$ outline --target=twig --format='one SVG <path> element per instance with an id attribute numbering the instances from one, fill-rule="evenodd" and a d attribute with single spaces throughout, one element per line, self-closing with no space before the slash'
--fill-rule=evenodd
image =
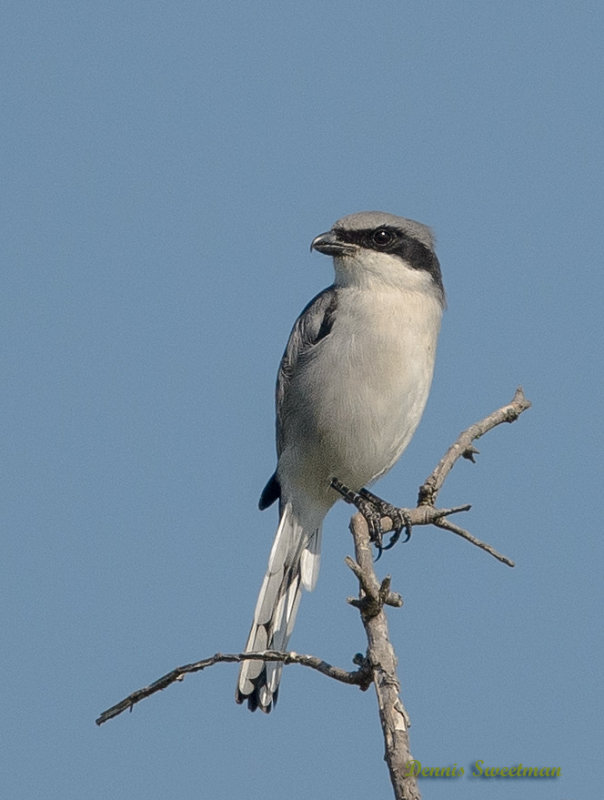
<path id="1" fill-rule="evenodd" d="M 412 527 L 431 524 L 442 529 L 452 532 L 488 553 L 501 562 L 511 567 L 515 567 L 515 562 L 506 556 L 500 553 L 491 545 L 477 538 L 464 529 L 445 518 L 452 514 L 470 510 L 471 506 L 466 505 L 448 509 L 440 509 L 427 505 L 421 505 L 411 509 L 404 509 L 410 520 Z M 387 533 L 392 530 L 392 521 L 389 517 L 385 517 L 380 520 L 383 533 Z"/>
<path id="2" fill-rule="evenodd" d="M 149 685 L 137 690 L 101 714 L 96 720 L 96 724 L 100 725 L 127 710 L 131 711 L 134 705 L 144 699 L 178 681 L 182 681 L 187 674 L 201 671 L 218 663 L 238 663 L 245 660 L 280 661 L 286 664 L 299 664 L 312 668 L 326 676 L 345 683 L 359 686 L 362 690 L 366 690 L 371 682 L 371 676 L 367 669 L 363 666 L 358 670 L 350 672 L 334 666 L 315 656 L 298 654 L 294 652 L 264 651 L 256 653 L 248 652 L 244 653 L 228 654 L 217 653 L 213 656 L 196 662 L 175 668 Z"/>
<path id="3" fill-rule="evenodd" d="M 472 425 L 460 434 L 455 442 L 447 451 L 434 470 L 419 489 L 418 506 L 425 505 L 434 506 L 438 494 L 448 474 L 458 459 L 462 457 L 474 461 L 474 455 L 478 453 L 471 443 L 498 425 L 504 422 L 511 423 L 532 405 L 525 397 L 522 387 L 518 387 L 511 402 L 490 414 L 482 420 Z"/>
<path id="4" fill-rule="evenodd" d="M 515 567 L 515 562 L 499 552 L 489 544 L 481 541 L 464 529 L 445 519 L 433 522 L 436 526 L 449 531 L 465 539 L 476 546 L 484 550 L 503 563 L 511 567 Z"/>
<path id="5" fill-rule="evenodd" d="M 471 508 L 469 504 L 446 509 L 440 509 L 433 506 L 447 476 L 459 458 L 463 457 L 473 461 L 475 456 L 479 451 L 473 446 L 472 442 L 503 422 L 514 422 L 522 412 L 530 408 L 531 404 L 526 398 L 521 387 L 517 388 L 512 402 L 490 414 L 482 420 L 472 425 L 460 434 L 455 442 L 447 451 L 435 469 L 422 485 L 419 490 L 417 507 L 393 509 L 403 514 L 408 529 L 418 526 L 431 524 L 442 529 L 452 532 L 488 553 L 501 562 L 511 567 L 515 566 L 514 560 L 500 553 L 491 545 L 482 541 L 446 518 L 452 514 L 467 511 Z M 393 520 L 386 515 L 380 522 L 381 532 L 386 533 L 393 530 Z M 343 492 L 343 498 L 349 502 L 355 502 Z M 331 484 L 337 489 L 337 485 Z"/>

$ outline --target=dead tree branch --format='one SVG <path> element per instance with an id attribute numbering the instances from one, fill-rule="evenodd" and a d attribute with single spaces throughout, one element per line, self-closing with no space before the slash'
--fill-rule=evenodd
<path id="1" fill-rule="evenodd" d="M 334 666 L 315 656 L 298 654 L 294 652 L 267 651 L 255 653 L 248 652 L 244 653 L 228 654 L 217 653 L 213 656 L 173 669 L 149 685 L 135 691 L 113 706 L 102 713 L 96 720 L 96 724 L 100 725 L 126 711 L 131 711 L 135 704 L 174 683 L 182 681 L 187 674 L 198 672 L 219 663 L 239 663 L 245 660 L 280 661 L 286 664 L 300 664 L 315 670 L 328 677 L 344 683 L 359 686 L 363 691 L 368 688 L 372 680 L 367 668 L 363 665 L 356 671 L 350 672 Z"/>
<path id="2" fill-rule="evenodd" d="M 366 660 L 375 687 L 385 747 L 385 756 L 396 800 L 421 800 L 416 778 L 409 766 L 413 759 L 410 751 L 408 731 L 409 719 L 400 697 L 400 685 L 397 673 L 397 659 L 389 637 L 388 623 L 383 607 L 391 596 L 389 576 L 380 584 L 375 574 L 372 547 L 367 524 L 361 513 L 353 515 L 350 526 L 355 548 L 355 560 L 353 570 L 359 581 L 360 587 L 359 606 L 368 644 Z"/>
<path id="3" fill-rule="evenodd" d="M 464 430 L 447 451 L 431 474 L 420 487 L 416 507 L 395 509 L 404 516 L 408 530 L 416 526 L 433 525 L 457 535 L 488 553 L 501 562 L 511 567 L 516 566 L 512 560 L 499 552 L 491 545 L 477 538 L 463 528 L 451 522 L 447 517 L 453 514 L 467 511 L 472 507 L 468 504 L 445 509 L 436 508 L 434 504 L 447 476 L 457 461 L 462 457 L 475 462 L 474 456 L 479 452 L 471 443 L 501 423 L 514 421 L 532 405 L 526 398 L 521 387 L 518 387 L 511 402 Z M 384 516 L 381 520 L 381 529 L 384 534 L 393 530 L 393 523 L 390 517 Z M 351 501 L 344 495 L 345 500 Z"/>
<path id="4" fill-rule="evenodd" d="M 349 603 L 359 609 L 367 637 L 368 645 L 366 657 L 356 656 L 354 661 L 360 668 L 351 672 L 332 666 L 318 657 L 288 652 L 267 651 L 255 653 L 216 654 L 211 657 L 176 668 L 148 686 L 136 691 L 101 714 L 95 722 L 100 725 L 127 710 L 131 710 L 136 703 L 193 673 L 222 662 L 239 662 L 246 660 L 280 661 L 285 664 L 296 663 L 316 670 L 330 678 L 365 689 L 374 683 L 385 744 L 385 755 L 396 800 L 421 800 L 416 778 L 409 766 L 412 761 L 408 735 L 409 719 L 400 697 L 400 684 L 397 674 L 397 659 L 390 640 L 383 605 L 402 606 L 401 596 L 390 589 L 390 576 L 379 582 L 374 570 L 372 548 L 367 521 L 358 513 L 352 517 L 350 528 L 354 540 L 355 560 L 347 557 L 346 562 L 359 581 L 359 598 L 348 598 Z M 475 449 L 473 442 L 502 422 L 512 422 L 531 405 L 519 387 L 511 403 L 490 414 L 461 433 L 420 488 L 417 508 L 403 509 L 406 527 L 431 524 L 459 535 L 510 566 L 515 566 L 512 561 L 449 520 L 450 515 L 469 510 L 469 505 L 438 510 L 434 504 L 444 481 L 458 459 L 462 457 L 474 461 Z M 383 533 L 392 530 L 392 520 L 386 516 L 381 521 Z"/>
<path id="5" fill-rule="evenodd" d="M 453 445 L 449 448 L 432 473 L 420 487 L 418 499 L 418 506 L 434 506 L 438 494 L 447 476 L 458 459 L 462 457 L 474 462 L 474 457 L 478 452 L 474 447 L 472 443 L 503 422 L 513 422 L 532 405 L 525 397 L 522 387 L 518 387 L 511 402 L 490 414 L 461 433 Z"/>

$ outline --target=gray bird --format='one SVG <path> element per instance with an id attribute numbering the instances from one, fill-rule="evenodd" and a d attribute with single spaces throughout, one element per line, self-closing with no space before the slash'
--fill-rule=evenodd
<path id="1" fill-rule="evenodd" d="M 334 258 L 335 281 L 308 304 L 294 324 L 278 373 L 276 393 L 277 468 L 261 494 L 259 506 L 263 510 L 279 499 L 280 519 L 256 606 L 246 651 L 285 650 L 294 625 L 302 590 L 312 591 L 319 573 L 322 520 L 340 496 L 330 485 L 334 478 L 357 493 L 389 470 L 405 450 L 422 416 L 432 380 L 438 334 L 446 298 L 431 230 L 419 222 L 374 210 L 344 217 L 312 241 L 311 248 Z M 241 664 L 235 700 L 268 713 L 276 702 L 283 664 L 248 659 Z"/>

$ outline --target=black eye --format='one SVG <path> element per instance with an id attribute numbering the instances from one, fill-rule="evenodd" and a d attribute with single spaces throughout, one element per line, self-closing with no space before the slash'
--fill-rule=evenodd
<path id="1" fill-rule="evenodd" d="M 394 236 L 392 232 L 385 228 L 379 228 L 373 232 L 372 237 L 372 241 L 375 247 L 384 248 L 390 244 L 393 240 Z"/>

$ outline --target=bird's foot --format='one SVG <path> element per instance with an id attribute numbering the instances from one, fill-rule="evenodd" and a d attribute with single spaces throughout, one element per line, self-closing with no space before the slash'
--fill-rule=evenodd
<path id="1" fill-rule="evenodd" d="M 362 487 L 359 493 L 364 499 L 372 505 L 379 519 L 385 517 L 390 519 L 392 524 L 393 533 L 387 545 L 382 547 L 383 551 L 391 548 L 397 543 L 403 530 L 405 531 L 405 542 L 409 540 L 412 532 L 412 528 L 409 514 L 406 509 L 394 506 Z"/>
<path id="2" fill-rule="evenodd" d="M 378 550 L 378 560 L 384 550 L 389 549 L 395 545 L 404 529 L 406 533 L 405 541 L 408 541 L 411 535 L 411 525 L 409 516 L 406 510 L 396 507 L 363 488 L 358 492 L 350 489 L 334 477 L 331 482 L 331 487 L 341 495 L 345 501 L 355 506 L 360 512 L 367 522 L 370 538 Z M 387 545 L 383 545 L 383 532 L 380 520 L 385 517 L 390 518 L 392 525 L 393 533 Z"/>

